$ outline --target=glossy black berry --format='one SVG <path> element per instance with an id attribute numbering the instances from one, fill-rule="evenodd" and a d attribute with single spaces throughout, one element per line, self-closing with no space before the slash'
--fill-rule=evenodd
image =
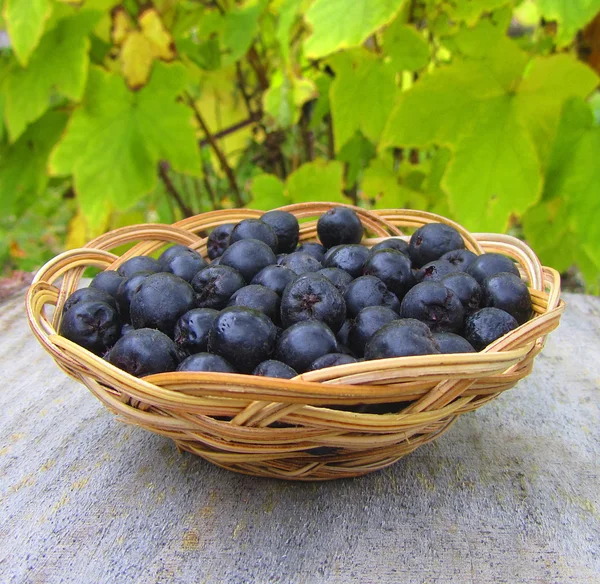
<path id="1" fill-rule="evenodd" d="M 429 329 L 415 324 L 407 324 L 397 320 L 385 325 L 375 333 L 367 343 L 365 349 L 365 360 L 390 358 L 394 357 L 436 354 L 440 352 L 438 345 Z"/>
<path id="2" fill-rule="evenodd" d="M 487 253 L 479 256 L 469 265 L 466 271 L 470 275 L 476 279 L 481 286 L 485 279 L 498 273 L 505 272 L 511 273 L 519 277 L 520 275 L 515 263 L 509 258 L 501 254 L 493 253 Z"/>
<path id="3" fill-rule="evenodd" d="M 187 312 L 178 319 L 174 329 L 174 340 L 177 346 L 183 351 L 190 354 L 198 353 L 207 351 L 208 341 L 208 335 L 219 312 L 216 310 L 208 308 L 196 308 Z"/>
<path id="4" fill-rule="evenodd" d="M 307 273 L 316 272 L 323 267 L 321 263 L 311 255 L 305 252 L 295 252 L 281 258 L 278 262 L 278 264 L 290 269 L 298 275 L 301 275 Z"/>
<path id="5" fill-rule="evenodd" d="M 337 331 L 336 336 L 337 341 L 340 346 L 345 346 L 349 347 L 349 334 L 352 327 L 353 321 L 352 319 L 346 319 L 342 325 L 342 327 Z"/>
<path id="6" fill-rule="evenodd" d="M 322 262 L 326 251 L 325 247 L 319 243 L 315 242 L 303 242 L 297 247 L 295 251 L 307 253 L 313 256 L 317 261 Z"/>
<path id="7" fill-rule="evenodd" d="M 409 246 L 408 242 L 398 238 L 389 238 L 380 242 L 372 247 L 371 250 L 373 252 L 378 251 L 384 249 L 393 249 L 402 253 L 408 256 L 409 252 Z"/>
<path id="8" fill-rule="evenodd" d="M 326 278 L 335 285 L 338 290 L 343 294 L 348 284 L 353 280 L 353 276 L 351 276 L 348 272 L 336 267 L 328 267 L 320 270 L 316 273 Z"/>
<path id="9" fill-rule="evenodd" d="M 477 351 L 480 351 L 496 340 L 512 330 L 518 327 L 518 323 L 514 317 L 503 310 L 492 307 L 485 307 L 466 318 L 464 336 Z"/>
<path id="10" fill-rule="evenodd" d="M 325 323 L 334 333 L 340 329 L 346 317 L 346 306 L 343 297 L 336 287 L 326 278 L 316 275 L 306 275 L 289 284 L 284 291 L 281 302 L 281 321 L 285 329 L 297 322 L 315 319 Z"/>
<path id="11" fill-rule="evenodd" d="M 256 284 L 264 286 L 272 290 L 281 296 L 286 286 L 297 278 L 297 274 L 287 267 L 275 264 L 266 267 L 252 278 L 251 284 Z"/>
<path id="12" fill-rule="evenodd" d="M 116 298 L 118 305 L 120 314 L 123 322 L 130 323 L 130 304 L 134 293 L 138 290 L 142 283 L 148 276 L 152 275 L 152 272 L 138 272 L 132 276 L 125 278 L 119 287 L 117 293 Z"/>
<path id="13" fill-rule="evenodd" d="M 330 353 L 317 358 L 310 366 L 308 371 L 312 371 L 341 365 L 356 363 L 357 359 L 349 355 L 341 353 Z"/>
<path id="14" fill-rule="evenodd" d="M 457 271 L 456 267 L 450 262 L 446 260 L 439 259 L 428 263 L 418 270 L 416 278 L 418 282 L 427 281 L 440 281 L 446 275 Z"/>
<path id="15" fill-rule="evenodd" d="M 265 314 L 249 308 L 236 306 L 224 309 L 215 320 L 209 335 L 208 349 L 212 353 L 218 354 L 229 362 L 239 371 L 243 373 L 250 373 L 263 361 L 268 360 L 274 351 L 277 335 L 277 330 L 274 324 Z"/>
<path id="16" fill-rule="evenodd" d="M 232 295 L 227 306 L 242 306 L 254 309 L 266 315 L 274 322 L 279 321 L 280 298 L 278 294 L 265 286 L 253 284 L 239 289 Z"/>
<path id="17" fill-rule="evenodd" d="M 447 252 L 459 249 L 464 249 L 465 245 L 461 235 L 457 230 L 450 226 L 442 223 L 431 223 L 423 226 L 416 230 L 411 237 L 409 245 L 409 254 L 414 268 L 419 268 L 428 263 L 438 259 Z"/>
<path id="18" fill-rule="evenodd" d="M 259 219 L 244 219 L 235 226 L 231 232 L 229 242 L 230 246 L 239 241 L 246 239 L 258 240 L 263 242 L 270 247 L 273 252 L 277 254 L 278 246 L 278 239 L 274 230 L 271 226 Z"/>
<path id="19" fill-rule="evenodd" d="M 464 322 L 464 310 L 462 304 L 453 292 L 441 283 L 428 281 L 416 285 L 408 292 L 402 301 L 400 313 L 403 318 L 413 318 L 421 321 L 428 325 L 433 332 L 457 332 L 462 330 Z"/>
<path id="20" fill-rule="evenodd" d="M 348 316 L 353 318 L 357 316 L 360 311 L 366 307 L 373 306 L 385 306 L 399 313 L 400 304 L 396 295 L 389 291 L 386 286 L 380 279 L 373 276 L 362 276 L 352 281 L 347 287 L 344 296 Z"/>
<path id="21" fill-rule="evenodd" d="M 360 311 L 353 322 L 348 335 L 348 344 L 350 348 L 357 356 L 362 357 L 367 343 L 374 334 L 385 325 L 395 320 L 399 319 L 399 315 L 392 309 L 382 306 L 373 306 L 364 308 Z"/>
<path id="22" fill-rule="evenodd" d="M 138 272 L 146 272 L 157 273 L 163 271 L 161 264 L 154 258 L 147 256 L 135 256 L 125 261 L 117 270 L 120 275 L 127 278 Z"/>
<path id="23" fill-rule="evenodd" d="M 453 333 L 445 332 L 433 333 L 434 340 L 436 340 L 440 348 L 440 352 L 443 354 L 468 353 L 475 352 L 475 350 L 471 344 L 463 337 Z"/>
<path id="24" fill-rule="evenodd" d="M 236 373 L 236 371 L 232 365 L 222 357 L 217 355 L 205 352 L 195 354 L 191 355 L 182 361 L 177 367 L 177 371 L 198 372 L 213 372 Z"/>
<path id="25" fill-rule="evenodd" d="M 197 273 L 208 265 L 199 253 L 183 245 L 175 245 L 162 253 L 158 260 L 165 272 L 169 272 L 191 283 L 193 278 Z"/>
<path id="26" fill-rule="evenodd" d="M 260 363 L 252 373 L 253 375 L 276 378 L 287 379 L 291 379 L 297 376 L 298 374 L 295 370 L 288 365 L 280 361 L 274 360 L 267 360 Z"/>
<path id="27" fill-rule="evenodd" d="M 337 348 L 337 342 L 334 334 L 328 326 L 318 320 L 311 320 L 296 323 L 282 332 L 278 340 L 274 358 L 287 364 L 299 373 L 304 373 L 316 359 L 326 354 L 336 352 Z"/>
<path id="28" fill-rule="evenodd" d="M 174 327 L 180 317 L 191 309 L 195 307 L 195 297 L 194 290 L 188 282 L 171 273 L 159 273 L 148 276 L 131 298 L 130 310 L 131 322 L 136 329 L 143 328 L 153 328 L 159 330 L 172 338 L 174 334 Z"/>
<path id="29" fill-rule="evenodd" d="M 415 278 L 411 269 L 411 263 L 407 256 L 396 250 L 384 249 L 372 253 L 365 263 L 363 269 L 363 274 L 377 277 L 387 286 L 388 290 L 396 295 L 400 301 L 409 289 L 415 284 Z"/>
<path id="30" fill-rule="evenodd" d="M 328 211 L 320 217 L 317 223 L 317 231 L 319 239 L 326 248 L 330 248 L 336 245 L 345 244 L 358 244 L 362 239 L 364 231 L 362 224 L 358 216 L 353 210 L 343 207 L 336 207 Z"/>
<path id="31" fill-rule="evenodd" d="M 347 245 L 342 245 L 329 255 L 323 262 L 324 267 L 329 268 L 338 268 L 347 272 L 354 278 L 358 277 L 362 274 L 363 266 L 365 262 L 370 255 L 370 249 L 362 245 L 351 244 Z"/>
<path id="32" fill-rule="evenodd" d="M 214 229 L 209 235 L 207 242 L 207 254 L 210 260 L 214 260 L 222 255 L 229 245 L 229 240 L 231 232 L 235 226 L 234 222 L 229 224 L 223 224 L 216 227 Z"/>
<path id="33" fill-rule="evenodd" d="M 216 265 L 211 265 L 197 273 L 191 284 L 196 294 L 196 306 L 202 308 L 211 308 L 219 310 L 225 307 L 232 295 L 246 284 L 245 280 L 238 271 L 228 266 L 220 265 Z"/>
<path id="34" fill-rule="evenodd" d="M 501 272 L 485 279 L 482 286 L 482 292 L 483 296 L 482 301 L 483 306 L 499 308 L 509 313 L 516 319 L 519 324 L 522 324 L 531 318 L 532 308 L 531 299 L 528 287 L 521 278 L 511 273 Z"/>
<path id="35" fill-rule="evenodd" d="M 465 272 L 468 267 L 478 256 L 474 253 L 466 249 L 460 249 L 456 250 L 450 251 L 444 254 L 439 258 L 442 260 L 447 260 L 456 267 L 456 271 L 460 271 Z"/>
<path id="36" fill-rule="evenodd" d="M 110 270 L 106 270 L 99 273 L 91 280 L 90 287 L 91 288 L 102 290 L 114 297 L 116 297 L 117 291 L 124 278 L 118 272 Z"/>
<path id="37" fill-rule="evenodd" d="M 114 310 L 118 310 L 117 300 L 111 294 L 101 289 L 88 287 L 90 288 L 82 288 L 72 293 L 66 300 L 64 304 L 63 313 L 68 312 L 73 307 L 82 302 L 87 302 L 92 301 L 99 302 L 103 302 L 111 306 Z"/>
<path id="38" fill-rule="evenodd" d="M 121 321 L 117 311 L 106 303 L 92 300 L 78 302 L 63 315 L 59 331 L 60 335 L 96 354 L 101 356 L 116 343 L 120 336 L 121 328 Z"/>
<path id="39" fill-rule="evenodd" d="M 133 331 L 136 330 L 130 323 L 124 323 L 121 328 L 120 336 L 123 336 L 128 333 Z"/>
<path id="40" fill-rule="evenodd" d="M 179 357 L 176 345 L 167 335 L 155 329 L 145 328 L 132 331 L 120 338 L 105 358 L 113 365 L 137 377 L 176 370 L 179 361 Z"/>
<path id="41" fill-rule="evenodd" d="M 479 309 L 481 298 L 481 288 L 475 279 L 465 272 L 454 272 L 444 276 L 440 281 L 443 285 L 452 290 L 463 306 L 466 315 L 469 315 Z"/>
<path id="42" fill-rule="evenodd" d="M 262 215 L 261 220 L 272 228 L 278 239 L 277 253 L 290 253 L 294 251 L 298 243 L 299 235 L 299 225 L 298 221 L 294 215 L 288 212 L 279 210 L 273 210 Z"/>
<path id="43" fill-rule="evenodd" d="M 246 282 L 250 282 L 256 274 L 269 265 L 276 264 L 276 256 L 272 249 L 264 242 L 254 239 L 243 239 L 230 245 L 225 251 L 221 257 L 221 261 L 220 265 L 226 265 L 238 270 Z"/>

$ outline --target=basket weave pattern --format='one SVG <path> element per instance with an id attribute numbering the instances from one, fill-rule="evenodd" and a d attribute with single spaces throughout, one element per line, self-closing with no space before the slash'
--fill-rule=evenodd
<path id="1" fill-rule="evenodd" d="M 172 372 L 137 379 L 57 334 L 64 301 L 75 290 L 86 267 L 116 269 L 130 257 L 153 253 L 171 242 L 190 246 L 206 256 L 206 231 L 220 224 L 260 217 L 263 212 L 243 209 L 211 212 L 180 221 L 171 226 L 150 224 L 127 227 L 107 233 L 81 248 L 58 255 L 40 270 L 28 292 L 26 302 L 29 323 L 36 338 L 67 374 L 84 384 L 106 406 L 122 420 L 173 439 L 179 448 L 196 454 L 222 467 L 248 474 L 298 480 L 321 480 L 357 476 L 383 468 L 443 433 L 459 415 L 476 409 L 511 387 L 531 372 L 534 358 L 541 350 L 547 334 L 557 327 L 565 305 L 560 299 L 560 277 L 555 270 L 542 266 L 533 251 L 522 242 L 510 236 L 484 233 L 472 234 L 455 223 L 434 214 L 405 210 L 366 211 L 354 208 L 371 237 L 362 243 L 369 245 L 389 236 L 405 237 L 400 227 L 416 228 L 430 222 L 446 222 L 459 230 L 468 248 L 476 253 L 499 252 L 514 258 L 529 285 L 535 317 L 478 353 L 408 357 L 363 362 L 309 372 L 289 380 L 235 374 Z M 283 207 L 301 220 L 300 240 L 316 239 L 316 219 L 335 204 L 308 203 Z M 402 402 L 395 414 L 369 414 L 343 410 L 346 405 Z M 120 257 L 109 251 L 130 242 L 139 242 Z"/>

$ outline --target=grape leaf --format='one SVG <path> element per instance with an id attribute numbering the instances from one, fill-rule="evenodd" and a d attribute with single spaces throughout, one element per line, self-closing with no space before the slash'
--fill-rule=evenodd
<path id="1" fill-rule="evenodd" d="M 556 131 L 562 104 L 571 96 L 586 96 L 598 82 L 593 72 L 567 55 L 560 55 L 550 58 L 534 58 L 528 64 L 526 54 L 510 47 L 508 39 L 493 47 L 493 52 L 478 59 L 457 60 L 453 65 L 426 76 L 411 89 L 400 96 L 383 133 L 382 145 L 423 147 L 432 144 L 450 147 L 453 154 L 442 183 L 456 217 L 469 228 L 481 230 L 505 230 L 513 214 L 519 215 L 538 201 L 541 192 L 542 174 L 546 157 L 542 141 L 552 141 Z"/>
<path id="2" fill-rule="evenodd" d="M 160 59 L 170 62 L 175 56 L 175 46 L 159 15 L 155 9 L 149 8 L 142 11 L 138 17 L 139 30 L 137 29 L 125 9 L 121 7 L 113 12 L 113 22 L 112 35 L 114 43 L 121 47 L 120 56 L 123 74 L 129 86 L 134 89 L 139 89 L 147 82 L 154 59 Z"/>
<path id="3" fill-rule="evenodd" d="M 267 0 L 250 0 L 241 6 L 237 6 L 232 8 L 227 11 L 224 17 L 224 26 L 222 36 L 222 44 L 224 48 L 223 62 L 229 64 L 233 63 L 243 57 L 251 46 L 252 42 L 258 31 L 258 21 L 267 4 Z"/>
<path id="4" fill-rule="evenodd" d="M 6 79 L 6 99 L 5 118 L 10 140 L 14 141 L 22 134 L 28 124 L 40 117 L 49 107 L 51 98 L 54 92 L 76 101 L 80 100 L 84 92 L 89 62 L 88 56 L 89 40 L 87 36 L 100 16 L 95 12 L 83 12 L 72 17 L 59 21 L 56 27 L 44 34 L 37 48 L 31 56 L 28 68 L 20 68 L 15 62 Z"/>
<path id="5" fill-rule="evenodd" d="M 286 192 L 293 203 L 316 201 L 328 201 L 349 204 L 349 199 L 342 195 L 344 165 L 338 161 L 326 161 L 318 159 L 312 162 L 306 163 L 289 175 L 286 184 Z"/>
<path id="6" fill-rule="evenodd" d="M 542 15 L 547 21 L 555 21 L 559 24 L 555 41 L 561 46 L 568 45 L 573 41 L 577 31 L 585 26 L 600 10 L 600 0 L 539 0 L 538 4 Z"/>
<path id="7" fill-rule="evenodd" d="M 350 3 L 346 0 L 315 0 L 305 14 L 305 18 L 312 30 L 311 36 L 305 41 L 304 46 L 306 56 L 311 59 L 317 59 L 342 49 L 361 45 L 371 34 L 392 20 L 402 7 L 404 0 L 354 0 Z"/>
<path id="8" fill-rule="evenodd" d="M 600 128 L 596 123 L 590 106 L 580 99 L 574 99 L 567 103 L 562 117 L 548 170 L 543 200 L 556 207 L 558 201 L 566 207 L 561 214 L 556 217 L 557 223 L 561 223 L 576 236 L 578 243 L 577 247 L 584 250 L 600 270 L 600 168 L 597 163 L 597 156 L 600 151 Z M 551 239 L 547 243 L 554 247 L 565 245 L 550 229 L 540 230 L 531 234 L 531 223 L 525 223 L 528 228 L 527 233 L 536 239 Z"/>
<path id="9" fill-rule="evenodd" d="M 398 175 L 393 169 L 393 164 L 391 160 L 385 160 L 380 157 L 372 160 L 369 166 L 364 173 L 361 188 L 367 198 L 375 199 L 377 208 L 409 208 L 414 197 L 418 194 L 400 183 Z"/>
<path id="10" fill-rule="evenodd" d="M 260 174 L 252 179 L 250 189 L 252 196 L 252 201 L 250 206 L 254 209 L 267 210 L 290 204 L 290 199 L 285 195 L 283 183 L 275 176 L 271 174 Z"/>
<path id="11" fill-rule="evenodd" d="M 318 96 L 313 110 L 310 124 L 310 128 L 314 130 L 319 128 L 324 118 L 330 111 L 330 106 L 329 91 L 333 80 L 331 76 L 327 74 L 319 74 L 315 79 L 315 83 Z"/>
<path id="12" fill-rule="evenodd" d="M 201 175 L 199 152 L 191 120 L 191 111 L 176 99 L 186 86 L 185 68 L 179 64 L 168 65 L 159 61 L 154 64 L 149 83 L 137 92 L 128 91 L 122 77 L 91 67 L 88 85 L 83 103 L 73 114 L 64 137 L 51 154 L 50 169 L 53 175 L 73 174 L 75 187 L 82 211 L 92 228 L 110 203 L 121 209 L 128 208 L 153 188 L 156 182 L 156 166 L 159 160 L 167 160 L 177 172 Z"/>
<path id="13" fill-rule="evenodd" d="M 18 60 L 22 66 L 26 66 L 32 53 L 40 41 L 44 30 L 44 26 L 52 11 L 52 4 L 50 0 L 6 0 L 4 7 L 3 14 L 13 50 Z"/>
<path id="14" fill-rule="evenodd" d="M 336 159 L 345 163 L 345 181 L 348 186 L 353 186 L 359 179 L 360 175 L 367 167 L 371 159 L 376 156 L 376 149 L 372 142 L 366 139 L 360 132 L 356 132 L 352 138 L 346 142 L 344 146 L 339 149 L 336 155 Z"/>
<path id="15" fill-rule="evenodd" d="M 281 71 L 276 71 L 271 80 L 269 88 L 263 96 L 263 108 L 265 112 L 275 120 L 277 126 L 284 128 L 290 127 L 297 121 L 299 114 L 299 109 L 302 104 L 316 96 L 316 87 L 313 81 L 303 78 L 290 78 Z"/>
<path id="16" fill-rule="evenodd" d="M 302 0 L 284 0 L 279 9 L 279 14 L 276 32 L 276 38 L 279 44 L 281 54 L 285 63 L 289 63 L 290 59 L 289 51 L 290 37 L 290 32 L 298 15 L 298 13 Z"/>
<path id="17" fill-rule="evenodd" d="M 48 180 L 46 169 L 47 160 L 51 149 L 60 137 L 65 127 L 68 117 L 66 113 L 54 111 L 50 111 L 29 127 L 13 145 L 4 145 L 0 150 L 0 216 L 4 217 L 20 213 L 32 202 L 44 193 Z"/>
<path id="18" fill-rule="evenodd" d="M 333 63 L 336 75 L 330 89 L 330 100 L 336 149 L 340 149 L 359 129 L 366 138 L 374 142 L 378 141 L 394 101 L 396 90 L 394 68 L 364 50 L 357 50 L 337 55 Z"/>
<path id="19" fill-rule="evenodd" d="M 469 26 L 475 25 L 481 15 L 487 12 L 492 12 L 502 7 L 513 3 L 513 0 L 456 0 L 450 5 L 445 5 L 450 17 L 456 20 L 463 21 Z"/>
<path id="20" fill-rule="evenodd" d="M 430 50 L 427 41 L 417 31 L 413 26 L 406 25 L 398 18 L 383 32 L 383 47 L 384 53 L 390 57 L 393 67 L 398 71 L 404 70 L 413 71 L 418 71 L 424 67 L 429 63 L 430 55 Z"/>

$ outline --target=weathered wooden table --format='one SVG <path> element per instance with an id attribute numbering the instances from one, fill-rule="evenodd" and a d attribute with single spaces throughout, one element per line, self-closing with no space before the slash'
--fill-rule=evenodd
<path id="1" fill-rule="evenodd" d="M 530 377 L 477 412 L 461 417 L 448 433 L 381 472 L 356 479 L 314 484 L 261 479 L 229 473 L 189 454 L 179 454 L 170 440 L 118 422 L 85 388 L 65 376 L 40 348 L 27 327 L 22 295 L 0 305 L 0 365 L 3 381 L 0 393 L 0 582 L 72 583 L 243 583 L 400 582 L 433 583 L 600 582 L 600 299 L 566 294 L 568 306 L 559 329 L 552 334 Z"/>

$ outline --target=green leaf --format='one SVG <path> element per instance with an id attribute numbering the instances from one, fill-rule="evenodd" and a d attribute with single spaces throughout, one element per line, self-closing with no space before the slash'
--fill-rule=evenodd
<path id="1" fill-rule="evenodd" d="M 15 62 L 6 80 L 6 124 L 11 141 L 15 141 L 23 132 L 28 124 L 39 118 L 50 106 L 52 97 L 55 92 L 74 101 L 79 101 L 84 93 L 89 61 L 88 54 L 90 42 L 87 36 L 99 18 L 99 14 L 94 12 L 83 12 L 75 16 L 61 20 L 56 27 L 44 34 L 38 47 L 32 55 L 27 68 L 21 68 Z"/>
<path id="2" fill-rule="evenodd" d="M 330 100 L 336 149 L 340 149 L 357 131 L 361 131 L 364 136 L 374 142 L 378 142 L 379 138 L 393 105 L 396 92 L 394 68 L 364 50 L 359 50 L 338 55 L 333 64 L 336 75 L 330 89 Z"/>
<path id="3" fill-rule="evenodd" d="M 314 130 L 319 128 L 324 118 L 330 111 L 330 106 L 329 91 L 333 80 L 331 76 L 327 74 L 320 74 L 315 79 L 316 89 L 318 93 L 318 97 L 313 110 L 310 124 L 310 128 Z"/>
<path id="4" fill-rule="evenodd" d="M 311 59 L 317 59 L 342 49 L 361 45 L 371 34 L 392 20 L 402 7 L 404 0 L 353 0 L 349 2 L 345 0 L 315 0 L 306 13 L 305 18 L 312 30 L 312 35 L 305 41 L 304 46 L 306 56 Z"/>
<path id="5" fill-rule="evenodd" d="M 271 174 L 260 174 L 252 179 L 250 189 L 252 196 L 252 201 L 250 205 L 253 209 L 268 210 L 289 204 L 291 202 L 284 192 L 284 185 L 277 177 Z"/>
<path id="6" fill-rule="evenodd" d="M 509 4 L 513 4 L 515 0 L 454 0 L 450 6 L 446 4 L 446 8 L 452 19 L 463 21 L 469 26 L 475 25 L 479 18 L 484 13 L 489 13 Z M 568 2 L 573 0 L 564 0 Z"/>
<path id="7" fill-rule="evenodd" d="M 279 44 L 282 56 L 285 63 L 289 63 L 290 59 L 289 53 L 290 33 L 298 14 L 302 0 L 284 0 L 279 10 L 279 16 L 276 29 L 276 38 Z"/>
<path id="8" fill-rule="evenodd" d="M 243 5 L 233 8 L 227 11 L 224 18 L 224 26 L 222 38 L 222 43 L 224 47 L 223 61 L 227 64 L 233 63 L 245 55 L 258 31 L 258 20 L 266 6 L 267 0 L 250 0 Z"/>
<path id="9" fill-rule="evenodd" d="M 505 230 L 512 216 L 522 214 L 539 199 L 542 175 L 547 156 L 547 142 L 552 142 L 557 128 L 561 105 L 571 96 L 587 96 L 598 81 L 593 72 L 567 55 L 558 55 L 551 58 L 535 58 L 527 64 L 527 56 L 505 40 L 492 48 L 490 53 L 478 59 L 457 60 L 454 64 L 425 76 L 410 90 L 401 95 L 383 133 L 382 146 L 406 146 L 421 147 L 433 144 L 450 147 L 454 154 L 442 182 L 456 218 L 470 228 L 480 230 Z"/>
<path id="10" fill-rule="evenodd" d="M 69 116 L 62 112 L 52 111 L 47 113 L 30 127 L 14 144 L 4 146 L 0 151 L 0 216 L 4 217 L 20 213 L 32 202 L 38 197 L 43 196 L 48 180 L 46 165 L 50 151 L 60 137 Z"/>
<path id="11" fill-rule="evenodd" d="M 74 112 L 64 137 L 53 151 L 50 162 L 51 172 L 55 175 L 73 174 L 75 186 L 81 209 L 92 228 L 103 214 L 109 203 L 125 211 L 153 188 L 156 182 L 156 167 L 159 160 L 167 160 L 177 172 L 201 175 L 199 152 L 191 120 L 191 111 L 176 99 L 186 86 L 185 68 L 179 64 L 169 65 L 156 61 L 148 84 L 138 92 L 129 91 L 122 77 L 108 73 L 99 68 L 92 67 L 83 104 Z"/>
<path id="12" fill-rule="evenodd" d="M 316 92 L 316 87 L 313 82 L 307 79 L 299 78 L 291 78 L 281 71 L 276 71 L 271 80 L 269 88 L 263 96 L 263 109 L 275 122 L 278 127 L 283 128 L 287 128 L 294 124 L 298 118 L 301 105 L 315 96 Z"/>
<path id="13" fill-rule="evenodd" d="M 463 135 L 444 177 L 443 184 L 449 195 L 450 206 L 465 226 L 482 231 L 505 229 L 512 215 L 519 216 L 537 201 L 541 195 L 542 178 L 535 147 L 530 136 L 515 114 L 516 101 L 508 96 L 489 104 L 478 116 L 470 133 Z"/>
<path id="14" fill-rule="evenodd" d="M 286 192 L 293 203 L 316 201 L 350 203 L 349 199 L 342 195 L 343 183 L 343 164 L 338 161 L 326 161 L 319 159 L 312 162 L 306 163 L 289 175 L 286 184 Z"/>
<path id="15" fill-rule="evenodd" d="M 357 181 L 364 170 L 368 165 L 371 159 L 376 156 L 376 151 L 374 145 L 359 132 L 356 132 L 352 138 L 337 152 L 336 159 L 346 163 L 346 173 L 345 178 L 347 186 L 353 186 Z"/>
<path id="16" fill-rule="evenodd" d="M 385 160 L 381 158 L 373 159 L 364 173 L 361 185 L 361 189 L 366 197 L 376 200 L 376 208 L 405 208 L 410 207 L 410 202 L 414 195 L 413 191 L 400 183 L 398 175 L 393 168 L 393 162 L 389 156 L 390 160 Z"/>
<path id="17" fill-rule="evenodd" d="M 430 51 L 428 43 L 422 35 L 413 27 L 402 23 L 401 19 L 397 19 L 383 32 L 383 47 L 384 53 L 390 57 L 393 67 L 398 71 L 406 70 L 411 71 L 417 71 L 428 65 L 430 58 Z"/>
<path id="18" fill-rule="evenodd" d="M 14 53 L 21 65 L 26 66 L 33 51 L 40 41 L 43 32 L 44 26 L 52 11 L 52 4 L 50 0 L 6 0 L 3 14 Z"/>
<path id="19" fill-rule="evenodd" d="M 549 21 L 556 21 L 558 24 L 558 31 L 556 37 L 556 42 L 561 46 L 569 44 L 573 41 L 577 31 L 584 27 L 600 10 L 600 0 L 539 0 L 538 2 L 541 13 L 544 18 Z"/>

